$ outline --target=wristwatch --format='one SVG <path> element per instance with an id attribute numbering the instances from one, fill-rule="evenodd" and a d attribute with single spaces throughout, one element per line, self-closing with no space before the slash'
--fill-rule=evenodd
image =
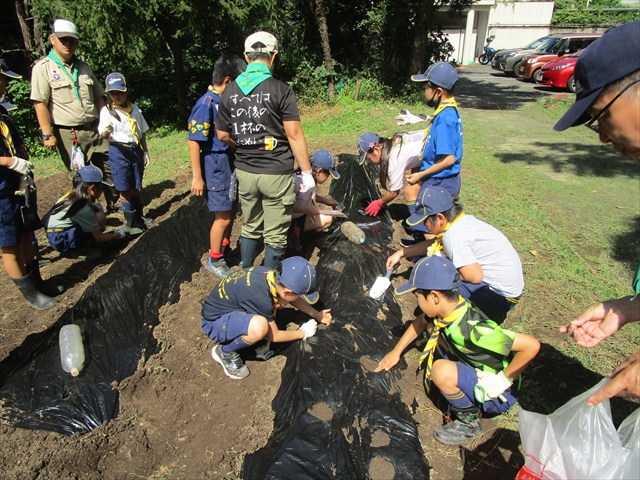
<path id="1" fill-rule="evenodd" d="M 55 136 L 51 133 L 47 134 L 42 133 L 44 134 L 41 134 L 41 136 L 43 140 L 47 140 L 53 136 Z"/>

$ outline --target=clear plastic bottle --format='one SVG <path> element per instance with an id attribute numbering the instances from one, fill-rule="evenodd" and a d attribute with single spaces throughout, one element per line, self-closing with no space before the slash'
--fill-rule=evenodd
<path id="1" fill-rule="evenodd" d="M 63 370 L 73 376 L 77 376 L 84 365 L 85 357 L 81 331 L 78 325 L 70 324 L 62 327 L 59 334 L 60 357 Z"/>
<path id="2" fill-rule="evenodd" d="M 365 234 L 362 229 L 361 229 L 351 221 L 345 221 L 341 226 L 341 232 L 352 242 L 356 244 L 360 244 L 364 243 L 365 239 Z"/>

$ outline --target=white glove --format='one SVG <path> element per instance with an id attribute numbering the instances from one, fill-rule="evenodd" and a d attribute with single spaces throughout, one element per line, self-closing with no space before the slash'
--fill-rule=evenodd
<path id="1" fill-rule="evenodd" d="M 304 336 L 302 340 L 305 341 L 310 337 L 314 336 L 317 330 L 317 324 L 316 320 L 312 319 L 302 324 L 299 328 L 299 330 L 303 330 Z"/>
<path id="2" fill-rule="evenodd" d="M 148 151 L 145 151 L 143 156 L 144 160 L 144 165 L 145 167 L 149 165 L 150 161 L 150 155 Z"/>
<path id="3" fill-rule="evenodd" d="M 308 170 L 306 171 L 302 171 L 301 174 L 302 184 L 300 190 L 302 192 L 313 190 L 316 184 L 312 174 L 312 170 Z"/>
<path id="4" fill-rule="evenodd" d="M 30 161 L 17 157 L 13 157 L 14 163 L 8 168 L 19 173 L 23 175 L 29 175 L 34 166 Z"/>
<path id="5" fill-rule="evenodd" d="M 125 237 L 126 236 L 126 232 L 125 228 L 120 228 L 122 229 L 115 230 L 113 233 L 120 235 L 116 238 L 120 239 Z"/>
<path id="6" fill-rule="evenodd" d="M 396 120 L 400 120 L 396 123 L 400 126 L 408 124 L 412 124 L 421 122 L 425 120 L 425 118 L 411 114 L 411 112 L 407 110 L 401 110 L 399 114 L 395 118 Z"/>
<path id="7" fill-rule="evenodd" d="M 501 394 L 512 385 L 512 382 L 505 374 L 503 370 L 497 374 L 476 369 L 478 381 L 474 388 L 474 395 L 477 401 L 482 403 L 498 398 L 506 402 L 506 398 Z"/>

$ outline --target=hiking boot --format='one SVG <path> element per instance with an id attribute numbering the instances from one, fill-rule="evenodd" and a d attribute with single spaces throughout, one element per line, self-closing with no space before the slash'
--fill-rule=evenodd
<path id="1" fill-rule="evenodd" d="M 228 266 L 224 258 L 220 258 L 219 260 L 215 260 L 209 256 L 207 260 L 204 264 L 205 268 L 212 273 L 218 277 L 222 279 L 227 277 L 233 273 Z"/>
<path id="2" fill-rule="evenodd" d="M 449 422 L 442 426 L 437 428 L 434 432 L 434 436 L 439 442 L 449 445 L 461 445 L 478 436 L 482 433 L 482 426 L 481 422 L 482 414 L 479 408 L 475 404 L 462 409 L 451 407 L 451 409 L 456 415 L 457 419 Z"/>
<path id="3" fill-rule="evenodd" d="M 229 354 L 222 353 L 222 345 L 218 345 L 212 348 L 212 358 L 222 366 L 226 375 L 235 380 L 242 379 L 249 376 L 250 372 L 248 368 L 241 359 L 240 355 L 236 352 Z"/>

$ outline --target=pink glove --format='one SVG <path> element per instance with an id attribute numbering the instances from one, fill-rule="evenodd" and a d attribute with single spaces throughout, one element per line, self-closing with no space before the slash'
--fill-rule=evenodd
<path id="1" fill-rule="evenodd" d="M 368 206 L 365 211 L 366 214 L 370 216 L 377 216 L 383 206 L 380 200 L 373 200 Z"/>

